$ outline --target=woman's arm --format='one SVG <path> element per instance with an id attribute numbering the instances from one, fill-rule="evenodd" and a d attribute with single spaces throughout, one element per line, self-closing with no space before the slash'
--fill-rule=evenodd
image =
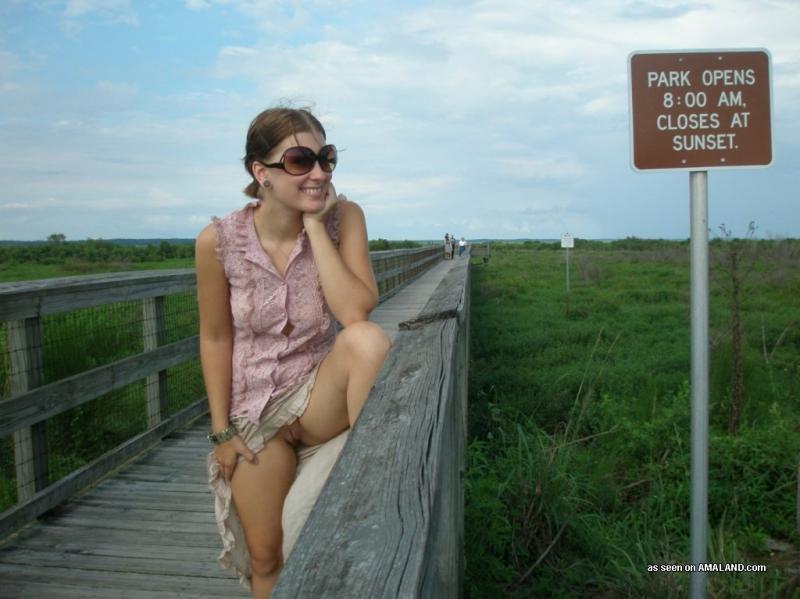
<path id="1" fill-rule="evenodd" d="M 231 387 L 231 364 L 233 341 L 228 283 L 223 268 L 216 255 L 217 234 L 213 225 L 209 225 L 197 236 L 195 254 L 197 281 L 197 291 L 200 325 L 200 353 L 202 369 L 211 415 L 212 431 L 217 432 L 226 428 L 229 424 L 230 393 Z"/>
<path id="2" fill-rule="evenodd" d="M 368 246 L 366 226 L 363 211 L 355 202 L 345 201 L 338 202 L 339 236 L 339 250 L 335 247 L 325 228 L 325 223 L 314 215 L 305 215 L 304 223 L 320 278 L 322 289 L 326 300 L 333 314 L 342 325 L 346 326 L 354 322 L 367 320 L 370 312 L 377 305 L 379 294 L 372 269 Z M 331 193 L 336 193 L 331 185 Z"/>
<path id="3" fill-rule="evenodd" d="M 197 292 L 200 322 L 200 355 L 203 374 L 210 410 L 212 432 L 221 432 L 229 426 L 230 395 L 231 391 L 233 336 L 229 286 L 222 266 L 216 257 L 217 234 L 213 225 L 209 225 L 197 236 L 195 254 L 197 281 Z M 215 446 L 214 453 L 225 480 L 230 481 L 237 463 L 237 455 L 241 453 L 250 463 L 257 463 L 257 458 L 238 436 Z"/>

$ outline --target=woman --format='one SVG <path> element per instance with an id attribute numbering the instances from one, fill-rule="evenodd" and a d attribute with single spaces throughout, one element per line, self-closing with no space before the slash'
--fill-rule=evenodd
<path id="1" fill-rule="evenodd" d="M 222 219 L 216 219 L 197 236 L 196 250 L 201 362 L 210 407 L 213 451 L 209 456 L 210 483 L 215 494 L 217 519 L 224 546 L 219 562 L 236 570 L 243 584 L 249 584 L 254 598 L 268 597 L 283 564 L 281 518 L 283 503 L 294 477 L 297 445 L 315 445 L 332 438 L 355 422 L 391 344 L 380 328 L 367 320 L 379 297 L 371 267 L 364 216 L 359 206 L 336 194 L 330 178 L 337 163 L 336 147 L 327 144 L 323 126 L 308 110 L 273 107 L 256 116 L 247 132 L 245 167 L 252 179 L 244 192 L 255 200 Z M 343 326 L 337 336 L 334 319 Z"/>

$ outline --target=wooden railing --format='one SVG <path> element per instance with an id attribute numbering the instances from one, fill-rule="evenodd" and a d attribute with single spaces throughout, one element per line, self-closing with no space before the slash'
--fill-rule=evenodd
<path id="1" fill-rule="evenodd" d="M 198 336 L 193 336 L 165 344 L 165 296 L 193 290 L 196 286 L 194 269 L 181 269 L 84 276 L 0 284 L 0 323 L 4 323 L 7 336 L 5 359 L 8 397 L 0 401 L 0 439 L 13 434 L 18 502 L 0 514 L 0 539 L 58 504 L 67 497 L 97 481 L 115 468 L 207 410 L 205 398 L 201 398 L 169 417 L 165 417 L 166 390 L 165 369 L 198 358 Z M 43 383 L 42 316 L 130 300 L 142 300 L 143 352 L 48 384 Z M 137 381 L 145 379 L 147 429 L 95 460 L 51 484 L 48 475 L 48 452 L 45 424 L 52 417 Z M 423 248 L 370 252 L 382 300 L 391 295 L 441 259 L 439 246 L 430 246 Z"/>
<path id="2" fill-rule="evenodd" d="M 302 597 L 362 597 L 394 599 L 398 597 L 460 597 L 463 583 L 463 476 L 465 467 L 467 372 L 469 349 L 469 259 L 456 262 L 417 318 L 401 324 L 387 362 L 287 561 L 272 596 L 276 599 Z"/>

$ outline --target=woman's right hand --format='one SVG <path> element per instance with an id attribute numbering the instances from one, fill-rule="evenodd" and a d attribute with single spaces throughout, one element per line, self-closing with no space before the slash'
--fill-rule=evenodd
<path id="1" fill-rule="evenodd" d="M 238 435 L 227 441 L 215 446 L 214 451 L 215 458 L 220 467 L 223 476 L 226 482 L 230 483 L 238 460 L 238 456 L 241 455 L 249 462 L 254 465 L 258 463 L 257 456 L 253 454 Z"/>

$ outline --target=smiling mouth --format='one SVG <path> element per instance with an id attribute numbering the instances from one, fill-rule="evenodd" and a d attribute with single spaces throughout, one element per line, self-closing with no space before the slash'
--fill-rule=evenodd
<path id="1" fill-rule="evenodd" d="M 323 189 L 322 187 L 306 187 L 301 189 L 302 192 L 307 195 L 316 196 L 321 194 Z"/>

